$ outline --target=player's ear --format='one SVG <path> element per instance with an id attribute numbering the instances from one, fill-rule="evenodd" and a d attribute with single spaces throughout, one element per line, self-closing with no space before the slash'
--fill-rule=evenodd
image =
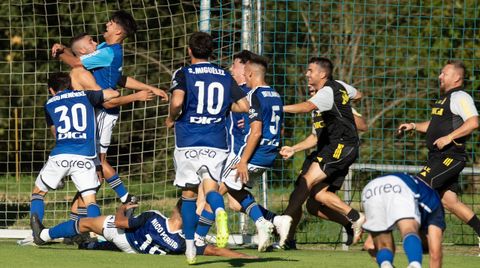
<path id="1" fill-rule="evenodd" d="M 52 89 L 54 88 L 49 87 L 48 89 L 49 91 L 52 95 L 56 95 L 56 92 Z"/>

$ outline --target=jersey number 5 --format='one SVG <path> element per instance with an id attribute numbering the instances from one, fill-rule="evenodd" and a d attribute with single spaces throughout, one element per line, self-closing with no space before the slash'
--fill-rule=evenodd
<path id="1" fill-rule="evenodd" d="M 278 114 L 278 113 L 280 110 L 280 106 L 278 105 L 273 105 L 272 108 L 271 124 L 269 129 L 271 133 L 271 134 L 275 135 L 278 133 L 280 117 Z"/>
<path id="2" fill-rule="evenodd" d="M 207 96 L 207 112 L 211 115 L 215 115 L 219 114 L 222 108 L 224 99 L 224 88 L 222 84 L 217 82 L 213 82 L 208 85 L 206 94 Z M 204 110 L 205 94 L 205 81 L 198 81 L 194 84 L 199 90 L 198 95 L 197 114 L 203 114 Z M 216 107 L 214 107 L 214 99 L 215 91 L 218 91 L 217 96 Z"/>

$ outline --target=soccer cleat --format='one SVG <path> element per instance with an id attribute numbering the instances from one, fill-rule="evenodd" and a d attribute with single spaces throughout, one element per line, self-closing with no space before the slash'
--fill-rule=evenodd
<path id="1" fill-rule="evenodd" d="M 353 240 L 352 245 L 357 243 L 361 238 L 361 236 L 363 232 L 362 225 L 365 223 L 366 219 L 363 213 L 359 212 L 359 219 L 356 221 L 352 222 L 353 236 Z"/>
<path id="2" fill-rule="evenodd" d="M 36 244 L 34 243 L 33 236 L 29 236 L 25 238 L 20 240 L 17 240 L 17 245 L 22 246 L 35 246 Z"/>
<path id="3" fill-rule="evenodd" d="M 351 226 L 347 226 L 345 227 L 344 225 L 344 228 L 346 232 L 347 236 L 347 240 L 345 241 L 345 245 L 349 246 L 352 245 L 354 237 L 354 231 Z"/>
<path id="4" fill-rule="evenodd" d="M 33 240 L 36 245 L 42 245 L 46 243 L 45 241 L 40 238 L 40 235 L 43 229 L 45 229 L 45 228 L 38 217 L 38 216 L 35 212 L 31 217 L 30 224 L 33 234 Z"/>
<path id="5" fill-rule="evenodd" d="M 381 263 L 380 268 L 393 268 L 393 266 L 390 262 L 386 261 L 385 261 Z"/>
<path id="6" fill-rule="evenodd" d="M 271 244 L 272 232 L 273 234 L 274 225 L 270 222 L 262 218 L 256 222 L 255 223 L 257 229 L 258 237 L 258 251 L 261 252 L 265 252 L 267 249 Z"/>
<path id="7" fill-rule="evenodd" d="M 216 224 L 216 228 L 217 232 L 216 239 L 216 243 L 217 247 L 222 248 L 226 247 L 229 238 L 228 223 L 228 216 L 227 214 L 223 209 L 216 214 L 216 220 L 215 218 Z"/>
<path id="8" fill-rule="evenodd" d="M 285 244 L 285 242 L 287 239 L 292 222 L 292 217 L 288 215 L 283 215 L 279 216 L 276 216 L 273 220 L 274 225 L 279 236 L 280 237 L 279 242 L 279 246 L 280 248 L 284 248 Z"/>
<path id="9" fill-rule="evenodd" d="M 191 265 L 196 263 L 196 248 L 194 240 L 186 240 L 186 249 L 185 253 L 186 259 L 188 264 Z"/>
<path id="10" fill-rule="evenodd" d="M 128 218 L 132 217 L 134 213 L 135 209 L 136 208 L 130 208 L 125 211 L 125 216 Z M 138 204 L 138 200 L 136 196 L 130 195 L 129 195 L 127 199 L 129 200 L 129 203 L 136 204 Z"/>

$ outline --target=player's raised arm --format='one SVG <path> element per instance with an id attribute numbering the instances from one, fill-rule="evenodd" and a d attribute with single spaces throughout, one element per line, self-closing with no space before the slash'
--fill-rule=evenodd
<path id="1" fill-rule="evenodd" d="M 118 85 L 125 88 L 135 90 L 148 90 L 152 91 L 155 95 L 159 96 L 162 100 L 167 101 L 168 101 L 168 97 L 167 93 L 163 90 L 150 85 L 144 83 L 137 80 L 132 77 L 128 76 L 122 76 L 120 80 L 119 81 Z"/>
<path id="2" fill-rule="evenodd" d="M 283 108 L 285 113 L 307 113 L 312 111 L 316 109 L 316 107 L 313 103 L 309 101 L 306 101 L 301 103 L 290 105 L 285 105 Z"/>
<path id="3" fill-rule="evenodd" d="M 155 95 L 150 91 L 144 90 L 146 91 L 139 91 L 135 93 L 124 96 L 116 97 L 111 99 L 103 104 L 104 107 L 108 109 L 121 106 L 130 103 L 137 101 L 148 101 L 152 100 Z"/>
<path id="4" fill-rule="evenodd" d="M 298 152 L 312 148 L 317 145 L 317 135 L 312 133 L 311 135 L 310 135 L 302 141 L 292 146 L 283 146 L 280 151 L 280 156 L 281 154 L 284 159 L 287 159 L 294 155 L 297 151 Z"/>
<path id="5" fill-rule="evenodd" d="M 66 47 L 61 44 L 57 43 L 52 46 L 52 56 L 56 58 L 58 57 L 61 61 L 73 68 L 78 67 L 83 67 L 82 63 L 79 58 L 76 57 L 73 53 L 71 49 Z"/>

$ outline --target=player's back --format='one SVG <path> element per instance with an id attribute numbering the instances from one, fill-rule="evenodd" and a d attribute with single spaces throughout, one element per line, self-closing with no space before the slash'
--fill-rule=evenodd
<path id="1" fill-rule="evenodd" d="M 235 153 L 239 152 L 241 147 L 245 144 L 245 137 L 248 133 L 250 128 L 248 122 L 248 113 L 231 112 L 227 118 L 227 125 L 228 131 L 229 143 L 231 147 L 230 149 Z M 244 84 L 239 86 L 246 95 L 251 89 Z M 243 119 L 243 127 L 238 127 L 238 121 Z"/>
<path id="2" fill-rule="evenodd" d="M 181 230 L 174 231 L 170 231 L 168 227 L 168 218 L 159 212 L 157 211 L 147 211 L 136 217 L 139 218 L 143 218 L 143 225 L 133 230 L 126 229 L 126 236 L 129 243 L 137 252 L 148 254 L 180 254 L 185 252 L 185 241 L 183 235 L 181 234 Z"/>
<path id="3" fill-rule="evenodd" d="M 176 148 L 206 147 L 227 150 L 228 148 L 227 142 L 226 115 L 229 110 L 232 103 L 232 87 L 238 88 L 237 84 L 229 73 L 220 67 L 208 62 L 204 62 L 181 68 L 174 73 L 172 90 L 181 89 L 185 91 L 185 97 L 183 105 L 182 113 L 175 123 Z"/>
<path id="4" fill-rule="evenodd" d="M 50 155 L 67 154 L 71 154 L 80 155 L 88 157 L 96 157 L 96 147 L 95 149 L 96 140 L 95 106 L 100 105 L 103 101 L 103 96 L 101 92 L 64 90 L 49 99 L 45 105 L 46 116 L 48 125 L 54 125 L 56 132 L 56 144 Z"/>
<path id="5" fill-rule="evenodd" d="M 272 88 L 268 86 L 261 86 L 251 91 L 248 96 L 250 102 L 251 108 L 250 118 L 252 119 L 256 117 L 262 122 L 262 137 L 256 149 L 249 162 L 251 164 L 266 167 L 270 167 L 272 164 L 278 153 L 278 148 L 280 140 L 281 130 L 283 123 L 283 103 L 280 95 Z"/>
<path id="6" fill-rule="evenodd" d="M 441 201 L 439 196 L 437 192 L 426 184 L 426 183 L 419 179 L 411 175 L 404 173 L 395 173 L 391 175 L 396 176 L 406 183 L 405 184 L 414 192 L 419 203 L 422 209 L 426 210 L 427 212 L 431 212 L 441 205 Z"/>

